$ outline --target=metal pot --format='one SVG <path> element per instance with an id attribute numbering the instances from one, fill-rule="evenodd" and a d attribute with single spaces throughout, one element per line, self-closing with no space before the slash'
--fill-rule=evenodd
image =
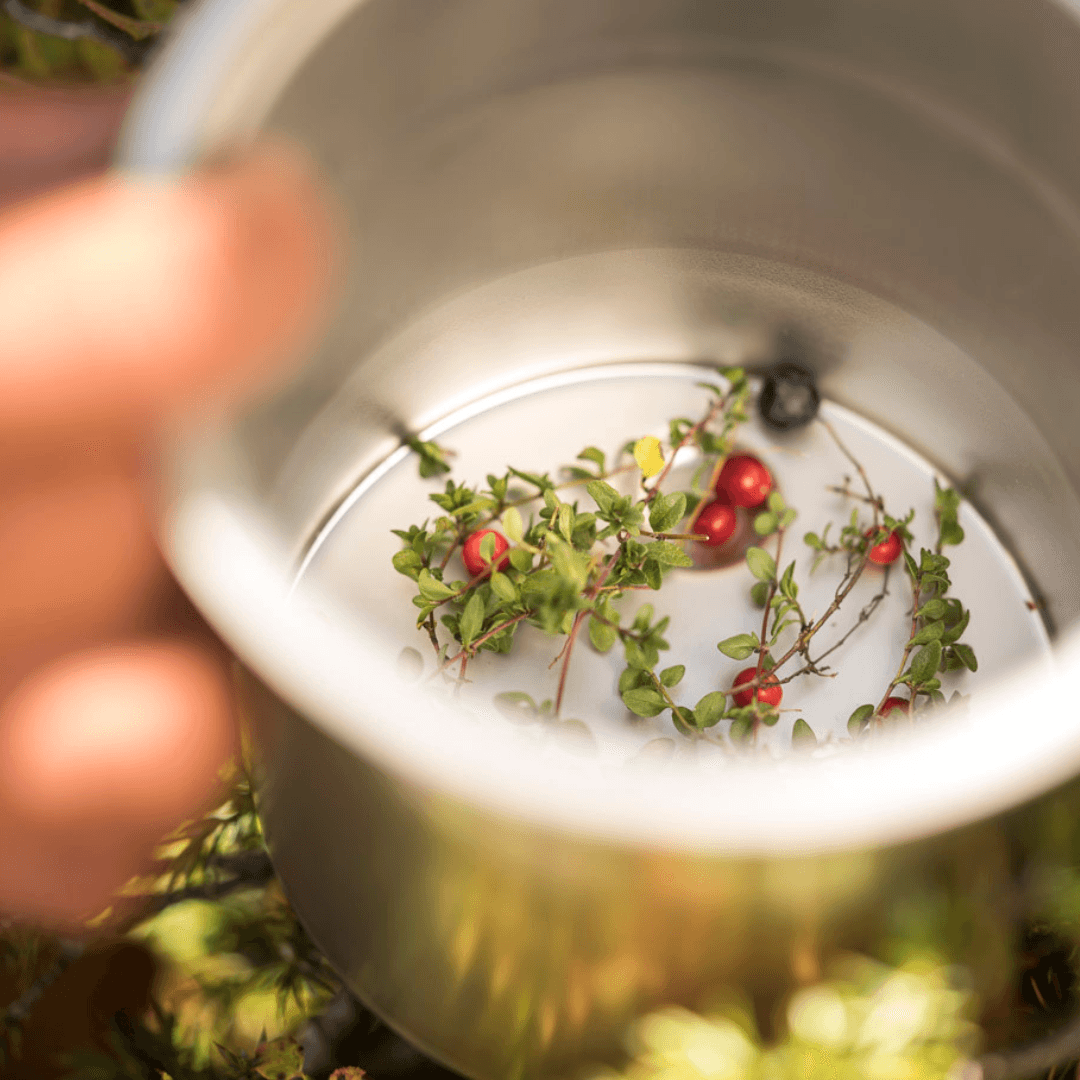
<path id="1" fill-rule="evenodd" d="M 296 383 L 230 426 L 186 431 L 167 454 L 162 534 L 176 575 L 246 664 L 249 706 L 258 727 L 264 823 L 276 866 L 300 917 L 351 988 L 391 1023 L 442 1060 L 477 1078 L 565 1075 L 587 1062 L 615 1059 L 627 1023 L 660 1003 L 698 1006 L 721 987 L 738 987 L 768 1008 L 846 949 L 881 956 L 904 934 L 926 936 L 941 956 L 968 969 L 986 1017 L 1005 1016 L 1019 970 L 1022 929 L 1052 917 L 1080 853 L 1080 726 L 1071 679 L 1080 668 L 1074 625 L 1080 612 L 1080 377 L 1080 152 L 1080 4 L 1070 0 L 379 0 L 206 0 L 189 12 L 140 91 L 119 160 L 131 172 L 173 172 L 265 130 L 284 131 L 311 149 L 346 207 L 355 256 L 338 318 Z M 776 770 L 749 762 L 718 784 L 676 767 L 646 778 L 625 768 L 554 774 L 509 736 L 487 735 L 398 680 L 374 609 L 327 619 L 291 589 L 298 556 L 348 493 L 411 432 L 492 391 L 583 365 L 642 358 L 684 361 L 727 351 L 753 364 L 794 340 L 812 357 L 825 395 L 892 429 L 966 486 L 1040 593 L 1056 636 L 1056 673 L 1003 676 L 990 704 L 874 752 Z M 1018 1035 L 1000 1018 L 987 1032 L 1000 1045 Z M 935 911 L 918 931 L 904 913 Z"/>

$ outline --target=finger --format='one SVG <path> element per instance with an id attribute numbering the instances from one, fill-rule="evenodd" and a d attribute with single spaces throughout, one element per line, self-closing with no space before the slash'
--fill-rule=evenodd
<path id="1" fill-rule="evenodd" d="M 77 472 L 44 478 L 32 473 L 0 487 L 3 512 L 0 516 L 0 692 L 13 658 L 43 643 L 65 649 L 90 634 L 112 636 L 141 616 L 153 594 L 154 585 L 164 574 L 137 481 L 127 472 L 112 470 L 101 472 Z"/>
<path id="2" fill-rule="evenodd" d="M 104 909 L 114 889 L 144 868 L 159 838 L 193 813 L 208 807 L 219 791 L 218 772 L 236 749 L 236 732 L 226 680 L 219 667 L 195 651 L 181 646 L 144 643 L 85 652 L 65 659 L 34 675 L 0 709 L 0 908 L 52 924 L 72 923 Z"/>
<path id="3" fill-rule="evenodd" d="M 306 166 L 296 154 L 275 147 L 235 164 L 171 183 L 101 178 L 18 207 L 0 222 L 0 321 L 6 338 L 0 364 L 0 429 L 11 439 L 32 439 L 73 427 L 147 427 L 214 402 L 229 402 L 279 375 L 313 329 L 327 295 L 333 269 L 330 218 Z"/>
<path id="4" fill-rule="evenodd" d="M 124 113 L 130 101 L 130 89 L 111 89 L 96 90 L 42 89 L 16 91 L 0 89 L 0 206 L 91 172 L 103 170 L 108 164 Z"/>

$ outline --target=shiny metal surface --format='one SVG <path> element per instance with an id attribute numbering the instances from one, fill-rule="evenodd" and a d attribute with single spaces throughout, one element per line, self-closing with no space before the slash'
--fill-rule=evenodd
<path id="1" fill-rule="evenodd" d="M 1080 378 L 1080 78 L 1080 23 L 1075 5 L 1044 0 L 804 0 L 723 4 L 703 0 L 205 0 L 161 59 L 130 121 L 122 162 L 135 171 L 174 169 L 265 127 L 288 132 L 312 149 L 346 206 L 355 256 L 339 316 L 300 380 L 229 431 L 187 432 L 170 458 L 163 535 L 178 576 L 250 667 L 249 708 L 260 729 L 265 823 L 278 869 L 303 920 L 354 989 L 429 1050 L 479 1079 L 561 1075 L 615 1053 L 624 1024 L 658 1002 L 696 1003 L 725 983 L 775 1001 L 844 948 L 882 955 L 907 910 L 933 904 L 976 929 L 935 939 L 940 950 L 970 969 L 987 1014 L 1000 1004 L 1017 967 L 1017 928 L 1050 901 L 1036 889 L 1005 905 L 1022 881 L 1049 880 L 1080 855 L 1076 776 L 1080 769 L 1080 719 L 1068 704 L 1078 664 L 1073 628 L 1080 613 Z M 297 554 L 334 505 L 409 432 L 500 387 L 569 367 L 635 358 L 771 360 L 780 342 L 796 347 L 822 371 L 825 393 L 896 433 L 972 490 L 1043 596 L 1059 635 L 1060 681 L 1033 687 L 1013 678 L 986 713 L 831 768 L 791 769 L 782 782 L 750 767 L 719 791 L 688 775 L 545 777 L 510 740 L 487 739 L 393 680 L 373 616 L 324 627 L 284 599 Z M 1016 738 L 1016 717 L 1038 717 Z"/>

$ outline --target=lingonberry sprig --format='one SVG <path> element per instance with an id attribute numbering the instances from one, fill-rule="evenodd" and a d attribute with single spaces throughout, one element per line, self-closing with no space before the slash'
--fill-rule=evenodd
<path id="1" fill-rule="evenodd" d="M 660 488 L 682 450 L 693 446 L 711 472 L 721 467 L 736 429 L 748 416 L 749 384 L 741 368 L 719 372 L 728 385 L 703 384 L 710 393 L 709 407 L 697 422 L 681 417 L 670 424 L 671 445 L 665 455 L 659 441 L 648 436 L 629 447 L 638 465 L 616 464 L 609 470 L 604 452 L 588 446 L 562 480 L 510 467 L 503 476 L 488 475 L 486 488 L 473 488 L 447 479 L 445 490 L 429 496 L 443 512 L 436 520 L 395 532 L 405 545 L 394 557 L 394 568 L 417 582 L 418 625 L 427 631 L 442 672 L 457 663 L 457 681 L 465 680 L 468 662 L 481 651 L 508 652 L 520 625 L 527 623 L 566 640 L 554 663 L 562 663 L 554 706 L 556 716 L 562 706 L 569 666 L 580 633 L 587 623 L 593 645 L 602 650 L 621 643 L 628 660 L 654 666 L 660 650 L 669 647 L 663 637 L 666 620 L 653 624 L 650 609 L 642 608 L 630 629 L 623 626 L 616 604 L 631 590 L 658 590 L 671 567 L 693 565 L 679 542 L 708 539 L 705 534 L 677 529 L 701 502 L 702 494 L 695 490 L 665 493 Z M 419 453 L 421 473 L 429 476 L 447 471 L 447 454 L 434 443 L 415 441 L 409 444 Z M 635 467 L 641 468 L 641 496 L 623 495 L 607 481 Z M 469 580 L 449 580 L 447 574 L 454 554 L 461 554 Z M 560 497 L 560 491 L 582 486 L 594 509 Z M 526 523 L 521 513 L 525 507 L 537 507 Z M 655 468 L 640 464 L 659 455 Z M 440 640 L 440 630 L 449 631 L 451 642 Z"/>
<path id="2" fill-rule="evenodd" d="M 563 705 L 571 660 L 583 629 L 598 652 L 620 646 L 625 662 L 617 692 L 630 712 L 649 718 L 668 712 L 679 731 L 698 738 L 725 719 L 732 743 L 754 741 L 761 727 L 777 723 L 785 685 L 802 676 L 836 677 L 826 661 L 868 621 L 888 594 L 889 566 L 903 555 L 913 590 L 911 629 L 898 671 L 878 706 L 860 706 L 848 724 L 853 734 L 922 697 L 942 700 L 937 672 L 975 666 L 974 653 L 959 640 L 971 615 L 951 596 L 942 546 L 962 542 L 956 492 L 936 487 L 937 545 L 917 562 L 908 554 L 914 510 L 902 519 L 891 516 L 862 466 L 826 419 L 817 418 L 856 471 L 863 491 L 854 490 L 850 475 L 830 489 L 858 503 L 831 542 L 832 523 L 803 537 L 816 556 L 811 573 L 827 558 L 842 556 L 843 568 L 831 601 L 822 615 L 811 618 L 801 605 L 794 559 L 782 570 L 785 538 L 796 517 L 762 462 L 750 455 L 732 453 L 735 434 L 748 416 L 749 384 L 741 368 L 720 371 L 727 386 L 705 383 L 710 405 L 697 421 L 682 417 L 669 422 L 667 444 L 652 435 L 627 443 L 610 467 L 604 452 L 588 446 L 558 479 L 511 467 L 478 489 L 447 479 L 445 489 L 430 496 L 442 512 L 434 521 L 395 532 L 405 546 L 394 556 L 395 569 L 417 582 L 418 626 L 427 631 L 441 672 L 459 688 L 467 679 L 467 663 L 481 652 L 509 653 L 520 625 L 531 625 L 565 640 L 550 666 L 559 668 L 555 697 L 538 706 L 525 694 L 499 694 L 499 707 L 558 719 Z M 737 675 L 728 689 L 709 692 L 693 706 L 679 703 L 676 692 L 686 673 L 681 663 L 658 668 L 670 620 L 645 603 L 626 624 L 617 605 L 632 591 L 660 590 L 670 569 L 694 565 L 683 544 L 717 548 L 731 540 L 740 514 L 749 510 L 760 542 L 745 550 L 745 563 L 754 580 L 751 597 L 762 610 L 760 630 L 727 638 L 717 646 L 729 658 L 756 661 Z M 869 565 L 884 566 L 881 589 L 863 606 L 853 624 L 816 656 L 811 645 L 843 606 Z M 701 459 L 688 490 L 667 492 L 662 489 L 680 455 L 691 447 Z M 412 440 L 424 477 L 448 472 L 448 453 L 435 443 Z M 624 495 L 608 481 L 635 468 L 641 477 L 637 495 Z M 792 730 L 794 745 L 817 745 L 812 727 L 800 717 Z M 448 577 L 454 555 L 459 555 L 469 579 L 453 580 Z M 571 501 L 562 493 L 576 486 L 590 502 Z M 893 695 L 899 686 L 908 686 L 911 700 Z M 860 518 L 860 506 L 870 508 L 870 522 Z"/>
<path id="3" fill-rule="evenodd" d="M 961 639 L 970 622 L 970 612 L 959 599 L 947 595 L 951 587 L 949 575 L 950 560 L 941 553 L 945 546 L 958 545 L 964 541 L 964 532 L 958 521 L 959 495 L 953 489 L 941 487 L 935 479 L 935 512 L 937 535 L 934 550 L 921 549 L 919 561 L 904 551 L 904 563 L 912 587 L 912 611 L 909 637 L 905 644 L 897 671 L 877 706 L 864 705 L 855 710 L 849 721 L 849 730 L 855 735 L 871 726 L 879 726 L 896 710 L 909 717 L 919 710 L 920 697 L 934 704 L 946 703 L 939 674 L 965 669 L 976 672 L 979 665 L 974 650 Z M 894 696 L 901 685 L 908 689 L 908 698 Z"/>

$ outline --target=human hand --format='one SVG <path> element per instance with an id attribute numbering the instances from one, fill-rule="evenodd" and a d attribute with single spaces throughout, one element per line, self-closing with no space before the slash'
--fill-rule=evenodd
<path id="1" fill-rule="evenodd" d="M 240 399 L 279 375 L 313 330 L 327 293 L 332 260 L 330 219 L 304 163 L 279 147 L 172 183 L 130 182 L 104 173 L 25 199 L 27 185 L 43 186 L 85 170 L 104 157 L 123 109 L 124 99 L 0 93 L 0 177 L 9 178 L 7 193 L 0 183 L 0 912 L 55 925 L 71 925 L 105 907 L 115 888 L 139 871 L 164 833 L 208 806 L 237 738 L 223 662 L 164 570 L 143 502 L 147 447 L 161 425 L 216 403 Z M 19 185 L 19 202 L 1 206 Z"/>

